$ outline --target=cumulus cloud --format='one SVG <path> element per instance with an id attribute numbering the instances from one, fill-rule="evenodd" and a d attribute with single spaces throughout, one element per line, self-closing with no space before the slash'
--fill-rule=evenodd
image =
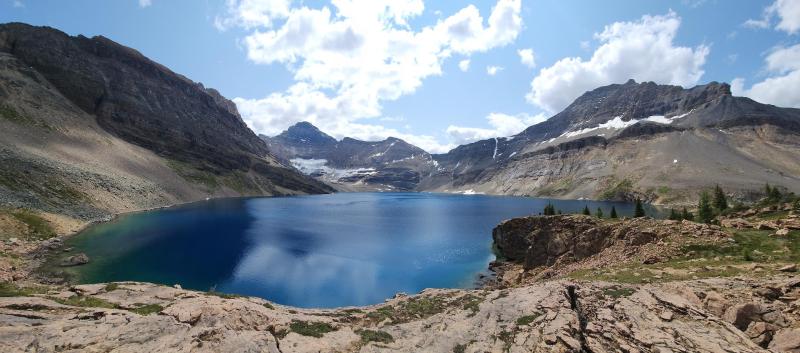
<path id="1" fill-rule="evenodd" d="M 521 63 L 526 66 L 530 68 L 534 68 L 536 65 L 535 60 L 534 53 L 532 49 L 521 49 L 517 51 L 517 52 L 520 58 Z"/>
<path id="2" fill-rule="evenodd" d="M 139 0 L 138 2 L 140 7 L 144 8 L 152 5 L 152 0 Z"/>
<path id="3" fill-rule="evenodd" d="M 631 78 L 641 81 L 654 81 L 658 83 L 688 86 L 696 84 L 704 73 L 702 68 L 710 49 L 703 44 L 693 48 L 676 46 L 673 41 L 682 20 L 672 11 L 662 16 L 643 16 L 640 20 L 633 22 L 617 22 L 605 27 L 603 31 L 594 35 L 600 44 L 590 59 L 586 60 L 579 57 L 569 57 L 561 59 L 551 66 L 543 68 L 531 83 L 531 90 L 526 97 L 528 101 L 550 112 L 560 111 L 583 93 L 599 86 L 624 82 Z"/>
<path id="4" fill-rule="evenodd" d="M 752 28 L 768 28 L 772 26 L 773 21 L 777 16 L 778 20 L 774 28 L 791 34 L 797 34 L 800 29 L 800 1 L 794 0 L 777 0 L 764 10 L 761 18 L 757 19 L 749 19 L 742 25 Z"/>
<path id="5" fill-rule="evenodd" d="M 446 131 L 451 141 L 456 144 L 463 144 L 496 137 L 503 137 L 515 135 L 532 125 L 538 124 L 548 118 L 542 113 L 532 116 L 525 114 L 511 115 L 500 113 L 491 113 L 486 117 L 488 124 L 493 128 L 489 129 L 485 128 L 467 127 L 450 125 Z"/>
<path id="6" fill-rule="evenodd" d="M 505 68 L 498 66 L 487 66 L 486 70 L 488 75 L 493 76 L 497 74 L 498 72 L 503 70 Z"/>
<path id="7" fill-rule="evenodd" d="M 216 19 L 215 24 L 221 31 L 234 26 L 250 30 L 242 42 L 250 61 L 261 64 L 283 64 L 293 75 L 295 82 L 285 92 L 274 92 L 261 99 L 236 99 L 245 120 L 257 133 L 275 134 L 296 122 L 306 120 L 319 125 L 335 136 L 351 136 L 362 139 L 398 135 L 396 131 L 377 125 L 366 125 L 362 119 L 379 118 L 382 111 L 381 101 L 393 100 L 416 91 L 427 77 L 441 75 L 443 62 L 455 53 L 467 56 L 511 43 L 521 30 L 521 0 L 498 0 L 485 21 L 475 6 L 470 5 L 432 25 L 416 29 L 411 27 L 409 20 L 423 13 L 425 4 L 420 0 L 331 0 L 331 7 L 312 8 L 301 4 L 296 6 L 287 0 L 228 0 L 227 14 Z M 429 150 L 440 150 L 450 146 L 427 143 Z"/>
<path id="8" fill-rule="evenodd" d="M 470 60 L 468 59 L 464 59 L 466 60 L 461 60 L 458 65 L 460 70 L 464 72 L 465 72 L 469 70 Z"/>
<path id="9" fill-rule="evenodd" d="M 800 108 L 800 91 L 796 88 L 800 87 L 800 44 L 789 47 L 779 47 L 775 49 L 767 56 L 766 60 L 765 70 L 769 76 L 762 81 L 756 83 L 749 88 L 745 88 L 745 80 L 742 78 L 737 78 L 731 82 L 732 93 L 735 95 L 746 96 L 760 102 L 786 107 Z"/>

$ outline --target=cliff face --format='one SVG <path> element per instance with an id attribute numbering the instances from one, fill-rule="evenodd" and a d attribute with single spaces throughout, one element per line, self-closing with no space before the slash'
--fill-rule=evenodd
<path id="1" fill-rule="evenodd" d="M 271 156 L 267 147 L 242 121 L 234 104 L 212 89 L 208 89 L 148 59 L 136 51 L 102 37 L 72 37 L 54 29 L 14 23 L 0 26 L 0 157 L 5 162 L 0 174 L 0 201 L 4 207 L 24 207 L 85 220 L 95 219 L 113 213 L 197 200 L 207 197 L 245 195 L 272 195 L 328 192 L 332 189 L 283 165 Z"/>

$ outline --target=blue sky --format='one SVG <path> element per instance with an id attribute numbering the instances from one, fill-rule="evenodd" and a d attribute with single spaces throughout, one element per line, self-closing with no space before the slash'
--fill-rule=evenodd
<path id="1" fill-rule="evenodd" d="M 378 139 L 394 134 L 433 152 L 442 152 L 458 144 L 489 137 L 510 135 L 557 112 L 585 90 L 630 78 L 689 86 L 715 81 L 734 82 L 734 93 L 782 106 L 800 106 L 800 49 L 798 45 L 800 0 L 695 0 L 661 1 L 609 0 L 604 1 L 486 0 L 459 1 L 379 0 L 290 1 L 286 0 L 123 0 L 115 1 L 81 0 L 66 1 L 0 0 L 0 22 L 18 21 L 54 27 L 73 35 L 102 35 L 137 50 L 181 74 L 215 88 L 237 102 L 247 123 L 258 133 L 275 134 L 297 121 L 308 120 L 336 137 L 351 136 L 364 139 Z M 530 50 L 535 63 L 522 62 L 519 50 Z M 488 67 L 497 67 L 492 76 Z"/>

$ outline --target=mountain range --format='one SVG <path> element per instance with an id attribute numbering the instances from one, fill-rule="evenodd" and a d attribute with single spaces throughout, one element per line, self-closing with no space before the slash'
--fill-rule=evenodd
<path id="1" fill-rule="evenodd" d="M 614 84 L 586 92 L 560 113 L 513 136 L 488 139 L 460 146 L 444 154 L 429 154 L 399 139 L 391 138 L 375 143 L 346 138 L 338 141 L 304 121 L 275 137 L 262 137 L 276 154 L 305 173 L 338 185 L 371 186 L 376 189 L 386 189 L 621 200 L 640 198 L 657 203 L 678 204 L 696 199 L 699 190 L 719 184 L 740 199 L 753 198 L 768 183 L 800 191 L 800 110 L 762 104 L 748 98 L 732 96 L 729 84 L 715 82 L 686 89 L 681 87 L 629 80 L 623 84 Z M 394 178 L 380 177 L 390 173 Z"/>
<path id="2" fill-rule="evenodd" d="M 165 206 L 212 197 L 248 195 L 275 195 L 331 192 L 330 187 L 283 164 L 270 154 L 267 145 L 246 126 L 233 103 L 214 90 L 192 81 L 143 56 L 139 52 L 102 37 L 71 36 L 51 28 L 12 23 L 0 25 L 0 162 L 0 203 L 6 207 L 24 207 L 82 222 L 103 218 L 115 213 Z"/>

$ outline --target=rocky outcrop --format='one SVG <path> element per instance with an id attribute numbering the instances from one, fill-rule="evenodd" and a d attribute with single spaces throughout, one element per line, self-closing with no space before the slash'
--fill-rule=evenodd
<path id="1" fill-rule="evenodd" d="M 796 280 L 718 279 L 655 285 L 620 285 L 598 282 L 557 281 L 503 290 L 427 290 L 417 296 L 399 296 L 377 306 L 331 310 L 313 310 L 288 308 L 256 298 L 230 297 L 133 282 L 104 285 L 82 285 L 32 296 L 0 298 L 0 351 L 21 352 L 32 349 L 42 352 L 112 351 L 231 352 L 516 352 L 767 352 L 764 347 L 787 353 L 797 348 L 797 293 Z M 773 288 L 782 297 L 776 300 L 751 295 L 756 290 Z"/>
<path id="2" fill-rule="evenodd" d="M 625 219 L 619 222 L 609 222 L 594 217 L 575 215 L 560 215 L 558 216 L 534 216 L 511 219 L 503 222 L 494 228 L 492 235 L 495 246 L 501 257 L 524 264 L 524 268 L 529 269 L 543 266 L 558 267 L 585 259 L 602 253 L 607 258 L 611 256 L 606 250 L 621 250 L 645 261 L 656 262 L 669 255 L 676 250 L 663 242 L 678 236 L 691 236 L 701 238 L 711 242 L 726 239 L 730 236 L 718 227 L 688 222 L 667 221 L 644 218 Z"/>

